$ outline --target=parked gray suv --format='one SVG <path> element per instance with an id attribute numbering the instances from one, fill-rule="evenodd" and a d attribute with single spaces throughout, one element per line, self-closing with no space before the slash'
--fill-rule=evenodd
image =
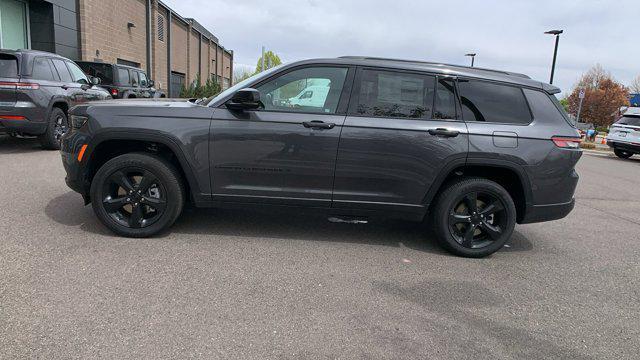
<path id="1" fill-rule="evenodd" d="M 59 149 L 60 138 L 68 130 L 67 115 L 68 109 L 74 105 L 94 100 L 102 100 L 111 98 L 107 90 L 94 86 L 99 82 L 87 76 L 73 61 L 52 53 L 30 50 L 0 50 L 0 132 L 15 135 L 37 136 L 45 149 Z"/>
<path id="2" fill-rule="evenodd" d="M 80 105 L 71 110 L 72 131 L 63 138 L 62 158 L 67 174 L 66 183 L 92 204 L 97 217 L 110 229 L 121 236 L 148 237 L 168 228 L 179 216 L 186 201 L 198 207 L 273 207 L 316 210 L 327 215 L 351 218 L 391 217 L 419 221 L 429 219 L 438 240 L 448 250 L 461 256 L 482 257 L 501 249 L 511 236 L 516 223 L 532 223 L 562 218 L 572 210 L 578 177 L 574 168 L 581 156 L 580 137 L 554 96 L 560 89 L 511 72 L 423 62 L 360 57 L 299 61 L 272 69 L 237 84 L 213 98 L 193 103 L 185 101 L 118 101 Z M 308 102 L 292 101 L 311 91 Z"/>

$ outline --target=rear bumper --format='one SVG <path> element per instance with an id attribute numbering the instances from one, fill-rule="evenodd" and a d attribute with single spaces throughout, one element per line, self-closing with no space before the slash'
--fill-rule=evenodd
<path id="1" fill-rule="evenodd" d="M 47 124 L 43 122 L 37 122 L 26 120 L 8 120 L 0 119 L 0 133 L 17 133 L 33 135 L 38 135 L 43 134 L 46 130 Z"/>
<path id="2" fill-rule="evenodd" d="M 614 149 L 618 149 L 630 152 L 637 154 L 640 154 L 640 144 L 636 143 L 621 142 L 619 141 L 611 140 L 607 140 L 607 145 L 612 148 Z"/>
<path id="3" fill-rule="evenodd" d="M 534 205 L 529 208 L 524 217 L 520 223 L 521 224 L 533 223 L 549 221 L 560 219 L 566 217 L 573 209 L 575 205 L 575 199 L 572 199 L 570 202 L 557 204 L 543 205 Z"/>
<path id="4" fill-rule="evenodd" d="M 26 118 L 22 120 L 12 120 L 0 118 L 0 133 L 18 133 L 32 135 L 38 135 L 42 134 L 46 131 L 47 125 L 41 109 L 31 102 L 26 102 L 20 101 L 10 106 L 4 106 L 0 108 L 0 116 L 22 116 Z"/>

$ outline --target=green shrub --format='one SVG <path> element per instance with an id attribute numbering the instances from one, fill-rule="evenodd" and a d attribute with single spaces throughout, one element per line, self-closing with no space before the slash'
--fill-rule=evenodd
<path id="1" fill-rule="evenodd" d="M 179 97 L 184 98 L 204 98 L 216 95 L 221 92 L 221 86 L 217 82 L 214 76 L 210 76 L 204 84 L 204 86 L 201 82 L 200 75 L 199 73 L 196 78 L 191 84 L 187 86 L 183 85 L 180 91 Z"/>

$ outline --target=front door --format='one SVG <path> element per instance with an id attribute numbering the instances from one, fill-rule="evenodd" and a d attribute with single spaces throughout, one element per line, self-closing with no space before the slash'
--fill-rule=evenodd
<path id="1" fill-rule="evenodd" d="M 264 109 L 243 112 L 231 111 L 224 107 L 216 109 L 211 126 L 210 167 L 214 200 L 306 205 L 329 207 L 331 202 L 335 162 L 340 134 L 345 117 L 345 85 L 349 69 L 345 67 L 327 66 L 311 66 L 287 71 L 266 80 L 254 88 L 260 91 Z M 322 100 L 305 107 L 291 100 L 310 85 L 324 88 L 326 96 Z"/>
<path id="2" fill-rule="evenodd" d="M 428 74 L 359 68 L 349 108 L 349 114 L 343 127 L 337 159 L 333 203 L 333 208 L 353 208 L 373 210 L 390 210 L 423 212 L 425 195 L 436 178 L 447 164 L 454 162 L 464 163 L 468 150 L 468 135 L 465 123 L 458 119 L 454 79 L 441 78 Z"/>

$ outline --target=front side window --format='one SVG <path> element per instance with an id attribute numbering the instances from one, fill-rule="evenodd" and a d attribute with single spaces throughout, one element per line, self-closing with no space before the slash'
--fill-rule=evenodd
<path id="1" fill-rule="evenodd" d="M 331 67 L 314 67 L 295 70 L 268 81 L 256 88 L 261 93 L 261 99 L 265 106 L 265 110 L 295 112 L 313 112 L 331 114 L 335 114 L 337 109 L 347 73 L 347 68 Z"/>
<path id="2" fill-rule="evenodd" d="M 82 84 L 89 84 L 89 82 L 86 76 L 82 70 L 74 63 L 70 62 L 67 62 L 67 65 L 71 73 L 73 81 Z"/>
<path id="3" fill-rule="evenodd" d="M 45 58 L 36 58 L 33 63 L 33 67 L 32 78 L 39 80 L 45 80 L 52 81 L 56 80 L 53 74 L 49 60 Z"/>
<path id="4" fill-rule="evenodd" d="M 515 124 L 529 124 L 531 121 L 531 114 L 521 88 L 513 86 L 505 85 L 482 81 L 468 80 L 459 80 L 458 85 L 464 121 L 476 121 Z"/>
<path id="5" fill-rule="evenodd" d="M 355 113 L 362 116 L 406 118 L 423 119 L 430 118 L 432 113 L 433 91 L 435 80 L 434 76 L 374 70 L 362 70 L 358 100 Z"/>
<path id="6" fill-rule="evenodd" d="M 142 87 L 148 87 L 148 81 L 145 73 L 141 72 L 138 73 L 139 77 L 140 85 Z"/>

